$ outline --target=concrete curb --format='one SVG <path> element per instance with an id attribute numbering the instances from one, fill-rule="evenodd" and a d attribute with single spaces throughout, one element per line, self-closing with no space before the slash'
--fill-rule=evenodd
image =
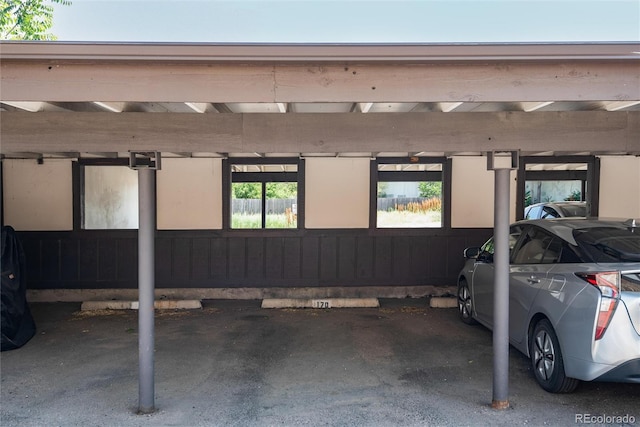
<path id="1" fill-rule="evenodd" d="M 289 298 L 279 299 L 273 298 L 271 299 L 264 299 L 262 302 L 262 308 L 313 308 L 318 309 L 341 308 L 376 308 L 380 306 L 377 298 L 335 298 L 313 299 L 299 299 Z"/>
<path id="2" fill-rule="evenodd" d="M 431 308 L 457 308 L 458 305 L 456 297 L 431 297 L 429 304 Z"/>
<path id="3" fill-rule="evenodd" d="M 297 299 L 352 298 L 421 298 L 431 296 L 455 295 L 457 291 L 456 286 L 434 285 L 422 285 L 418 286 L 366 286 L 285 288 L 278 287 L 270 288 L 167 288 L 155 289 L 155 300 L 197 300 L 222 299 L 245 300 L 280 299 L 290 298 Z M 95 301 L 134 301 L 138 299 L 138 288 L 116 289 L 107 289 L 27 289 L 27 298 L 28 302 L 72 302 Z"/>
<path id="4" fill-rule="evenodd" d="M 139 301 L 84 301 L 81 305 L 81 311 L 102 310 L 138 310 L 139 306 Z M 201 301 L 197 300 L 159 300 L 154 302 L 154 309 L 201 309 L 202 307 Z"/>

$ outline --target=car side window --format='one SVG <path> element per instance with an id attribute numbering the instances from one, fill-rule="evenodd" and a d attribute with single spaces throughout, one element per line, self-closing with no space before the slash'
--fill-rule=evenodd
<path id="1" fill-rule="evenodd" d="M 523 230 L 523 227 L 519 225 L 515 225 L 510 228 L 509 239 L 509 246 L 510 254 L 512 254 L 515 247 L 522 234 Z"/>
<path id="2" fill-rule="evenodd" d="M 494 243 L 493 238 L 490 238 L 482 247 L 481 249 L 483 253 L 484 252 L 488 253 L 492 255 L 494 254 Z"/>
<path id="3" fill-rule="evenodd" d="M 477 259 L 483 262 L 493 262 L 493 256 L 495 252 L 495 246 L 493 238 L 490 238 L 480 249 L 480 253 Z M 519 225 L 515 225 L 510 228 L 509 239 L 509 250 L 511 254 L 519 239 L 523 231 L 523 227 Z"/>
<path id="4" fill-rule="evenodd" d="M 545 264 L 556 263 L 559 261 L 562 252 L 563 246 L 561 239 L 554 237 L 550 242 L 545 251 L 542 258 L 541 263 Z"/>
<path id="5" fill-rule="evenodd" d="M 575 247 L 570 245 L 566 242 L 562 242 L 562 250 L 558 262 L 561 263 L 581 263 L 582 261 L 578 254 L 576 252 Z"/>
<path id="6" fill-rule="evenodd" d="M 540 218 L 541 208 L 542 210 L 541 206 L 533 206 L 535 207 L 531 207 L 527 213 L 526 218 L 527 219 L 535 219 Z"/>
<path id="7" fill-rule="evenodd" d="M 545 259 L 546 251 L 553 239 L 552 236 L 532 226 L 527 232 L 520 245 L 516 250 L 514 254 L 513 261 L 514 264 L 530 264 L 549 263 L 556 262 L 560 253 L 560 249 L 549 251 L 549 256 Z"/>
<path id="8" fill-rule="evenodd" d="M 554 209 L 550 207 L 546 206 L 543 209 L 543 213 L 541 217 L 542 218 L 559 218 L 560 216 L 558 212 Z"/>

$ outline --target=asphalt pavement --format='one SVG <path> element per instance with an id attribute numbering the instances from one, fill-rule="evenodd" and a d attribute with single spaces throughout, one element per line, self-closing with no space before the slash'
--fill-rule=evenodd
<path id="1" fill-rule="evenodd" d="M 640 385 L 584 382 L 573 394 L 549 394 L 536 385 L 528 360 L 513 348 L 510 352 L 510 409 L 492 410 L 492 333 L 481 326 L 467 326 L 458 320 L 456 309 L 430 308 L 427 299 L 381 300 L 380 308 L 284 309 L 261 309 L 259 301 L 205 301 L 201 310 L 156 310 L 155 325 L 155 413 L 138 415 L 138 356 L 137 311 L 127 310 L 80 311 L 79 303 L 37 303 L 31 305 L 38 330 L 34 338 L 20 349 L 1 353 L 1 426 L 474 426 L 504 426 L 525 425 L 576 426 L 585 421 L 616 425 L 640 425 Z"/>

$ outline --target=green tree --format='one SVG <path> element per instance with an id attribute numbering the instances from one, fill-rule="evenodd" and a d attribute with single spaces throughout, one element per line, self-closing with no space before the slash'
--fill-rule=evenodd
<path id="1" fill-rule="evenodd" d="M 420 197 L 429 198 L 440 198 L 442 193 L 442 182 L 438 181 L 428 181 L 424 182 L 419 182 L 419 189 Z"/>
<path id="2" fill-rule="evenodd" d="M 297 183 L 293 182 L 272 182 L 266 184 L 266 197 L 269 199 L 282 199 L 297 198 Z"/>
<path id="3" fill-rule="evenodd" d="M 388 182 L 378 182 L 378 188 L 377 197 L 379 198 L 383 198 L 387 197 Z"/>
<path id="4" fill-rule="evenodd" d="M 254 183 L 234 183 L 232 186 L 232 197 L 238 199 L 261 199 L 261 183 L 253 182 Z"/>
<path id="5" fill-rule="evenodd" d="M 567 201 L 580 201 L 582 200 L 581 195 L 581 191 L 577 190 L 573 190 L 570 195 L 565 198 L 564 200 Z"/>
<path id="6" fill-rule="evenodd" d="M 70 5 L 72 1 L 64 0 L 0 0 L 0 7 L 1 11 L 0 20 L 0 38 L 4 40 L 56 40 L 56 36 L 48 32 L 53 24 L 53 3 L 66 5 Z"/>
<path id="7" fill-rule="evenodd" d="M 293 182 L 267 182 L 265 191 L 267 199 L 282 199 L 297 198 L 297 183 Z M 251 182 L 249 183 L 234 183 L 232 187 L 232 197 L 238 199 L 261 199 L 262 195 L 262 184 L 257 182 Z"/>
<path id="8" fill-rule="evenodd" d="M 533 205 L 532 199 L 532 195 L 530 190 L 526 190 L 525 193 L 525 207 L 530 206 L 532 203 Z"/>

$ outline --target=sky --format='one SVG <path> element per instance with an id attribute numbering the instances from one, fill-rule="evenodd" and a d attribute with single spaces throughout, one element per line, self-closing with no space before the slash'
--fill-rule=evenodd
<path id="1" fill-rule="evenodd" d="M 73 0 L 70 6 L 55 5 L 53 33 L 62 41 L 167 42 L 249 43 L 464 43 L 549 42 L 599 42 L 640 41 L 640 0 L 361 0 Z"/>

